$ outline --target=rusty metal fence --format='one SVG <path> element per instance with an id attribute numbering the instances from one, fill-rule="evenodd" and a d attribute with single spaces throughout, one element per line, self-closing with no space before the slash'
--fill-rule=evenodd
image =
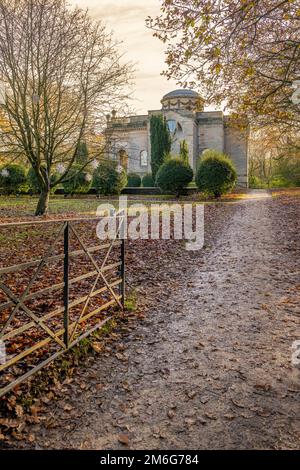
<path id="1" fill-rule="evenodd" d="M 0 224 L 0 344 L 1 348 L 0 381 L 0 397 L 18 385 L 102 326 L 112 318 L 115 308 L 123 309 L 125 298 L 125 243 L 121 233 L 124 226 L 124 214 L 115 215 L 116 230 L 114 238 L 106 242 L 99 242 L 96 236 L 96 225 L 100 219 L 76 219 Z M 10 264 L 17 256 L 22 262 Z"/>

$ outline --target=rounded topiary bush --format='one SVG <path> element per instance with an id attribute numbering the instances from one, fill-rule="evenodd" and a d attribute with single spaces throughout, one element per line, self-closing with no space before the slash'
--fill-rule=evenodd
<path id="1" fill-rule="evenodd" d="M 16 194 L 22 191 L 26 191 L 28 188 L 25 168 L 21 165 L 15 164 L 8 164 L 0 167 L 0 191 L 6 194 Z"/>
<path id="2" fill-rule="evenodd" d="M 118 162 L 111 160 L 104 160 L 99 163 L 97 168 L 94 173 L 93 181 L 93 185 L 96 190 L 98 194 L 107 195 L 119 195 L 124 188 L 126 187 L 127 183 L 127 176 L 125 171 L 123 167 L 118 164 Z"/>
<path id="3" fill-rule="evenodd" d="M 128 173 L 127 176 L 127 186 L 130 187 L 140 187 L 141 185 L 141 176 L 136 173 Z"/>
<path id="4" fill-rule="evenodd" d="M 163 191 L 167 191 L 172 193 L 179 197 L 184 188 L 186 188 L 193 179 L 193 171 L 191 167 L 179 157 L 175 157 L 167 160 L 159 169 L 156 178 L 156 185 Z"/>
<path id="5" fill-rule="evenodd" d="M 144 175 L 142 179 L 142 183 L 143 187 L 153 187 L 155 186 L 155 182 L 151 173 L 148 173 Z"/>
<path id="6" fill-rule="evenodd" d="M 222 194 L 226 194 L 234 188 L 237 180 L 237 172 L 230 158 L 224 154 L 215 150 L 207 150 L 201 159 L 198 168 L 195 181 L 199 190 L 209 195 L 212 195 L 216 198 L 220 197 Z"/>
<path id="7" fill-rule="evenodd" d="M 73 195 L 75 193 L 84 193 L 88 192 L 91 187 L 92 181 L 92 174 L 86 169 L 82 169 L 82 165 L 74 165 L 69 171 L 64 182 L 63 181 L 63 186 L 65 194 Z"/>

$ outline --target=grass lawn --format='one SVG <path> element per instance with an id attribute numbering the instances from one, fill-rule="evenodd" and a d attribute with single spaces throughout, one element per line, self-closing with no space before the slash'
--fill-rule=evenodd
<path id="1" fill-rule="evenodd" d="M 65 199 L 61 197 L 51 197 L 49 209 L 49 214 L 54 214 L 52 215 L 74 212 L 80 214 L 90 214 L 94 215 L 99 203 L 99 199 Z M 0 196 L 0 217 L 10 217 L 8 216 L 17 217 L 30 216 L 34 215 L 38 199 L 37 197 L 27 197 L 29 196 L 14 197 Z"/>
<path id="2" fill-rule="evenodd" d="M 49 216 L 56 217 L 60 215 L 67 215 L 71 217 L 91 216 L 92 217 L 96 215 L 96 210 L 100 204 L 108 203 L 118 207 L 118 197 L 104 198 L 97 198 L 94 196 L 85 196 L 70 198 L 65 198 L 61 196 L 52 196 L 50 200 L 49 211 Z M 12 218 L 24 218 L 33 217 L 36 208 L 38 197 L 22 196 L 18 197 L 10 196 L 0 196 L 0 222 Z M 218 201 L 204 197 L 200 194 L 180 198 L 179 202 L 212 203 L 231 203 L 253 198 L 259 198 L 258 194 L 252 194 L 248 191 L 243 190 L 241 191 L 236 191 L 231 194 L 224 196 Z M 154 203 L 177 202 L 172 195 L 162 195 L 160 196 L 128 196 L 129 205 L 140 203 L 147 205 Z M 300 188 L 293 190 L 293 195 L 300 195 Z M 282 190 L 279 193 L 273 192 L 273 196 L 282 195 Z M 292 190 L 286 190 L 289 192 Z"/>

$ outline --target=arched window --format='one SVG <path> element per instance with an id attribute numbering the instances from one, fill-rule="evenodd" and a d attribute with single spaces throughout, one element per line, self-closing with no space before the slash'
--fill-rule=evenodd
<path id="1" fill-rule="evenodd" d="M 175 134 L 176 130 L 176 121 L 174 120 L 168 120 L 167 123 L 169 131 L 171 134 Z"/>
<path id="2" fill-rule="evenodd" d="M 174 120 L 168 120 L 167 123 L 169 131 L 172 136 L 181 137 L 183 133 L 183 131 L 182 127 L 180 123 Z"/>
<path id="3" fill-rule="evenodd" d="M 140 156 L 140 165 L 143 167 L 147 167 L 148 165 L 148 152 L 146 150 L 142 150 L 144 151 L 141 151 Z"/>

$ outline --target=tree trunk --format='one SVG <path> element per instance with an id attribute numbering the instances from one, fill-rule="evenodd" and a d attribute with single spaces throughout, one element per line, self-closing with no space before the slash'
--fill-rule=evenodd
<path id="1" fill-rule="evenodd" d="M 36 210 L 35 215 L 38 216 L 46 215 L 48 211 L 49 200 L 50 196 L 50 190 L 43 190 L 40 194 L 40 195 Z"/>

